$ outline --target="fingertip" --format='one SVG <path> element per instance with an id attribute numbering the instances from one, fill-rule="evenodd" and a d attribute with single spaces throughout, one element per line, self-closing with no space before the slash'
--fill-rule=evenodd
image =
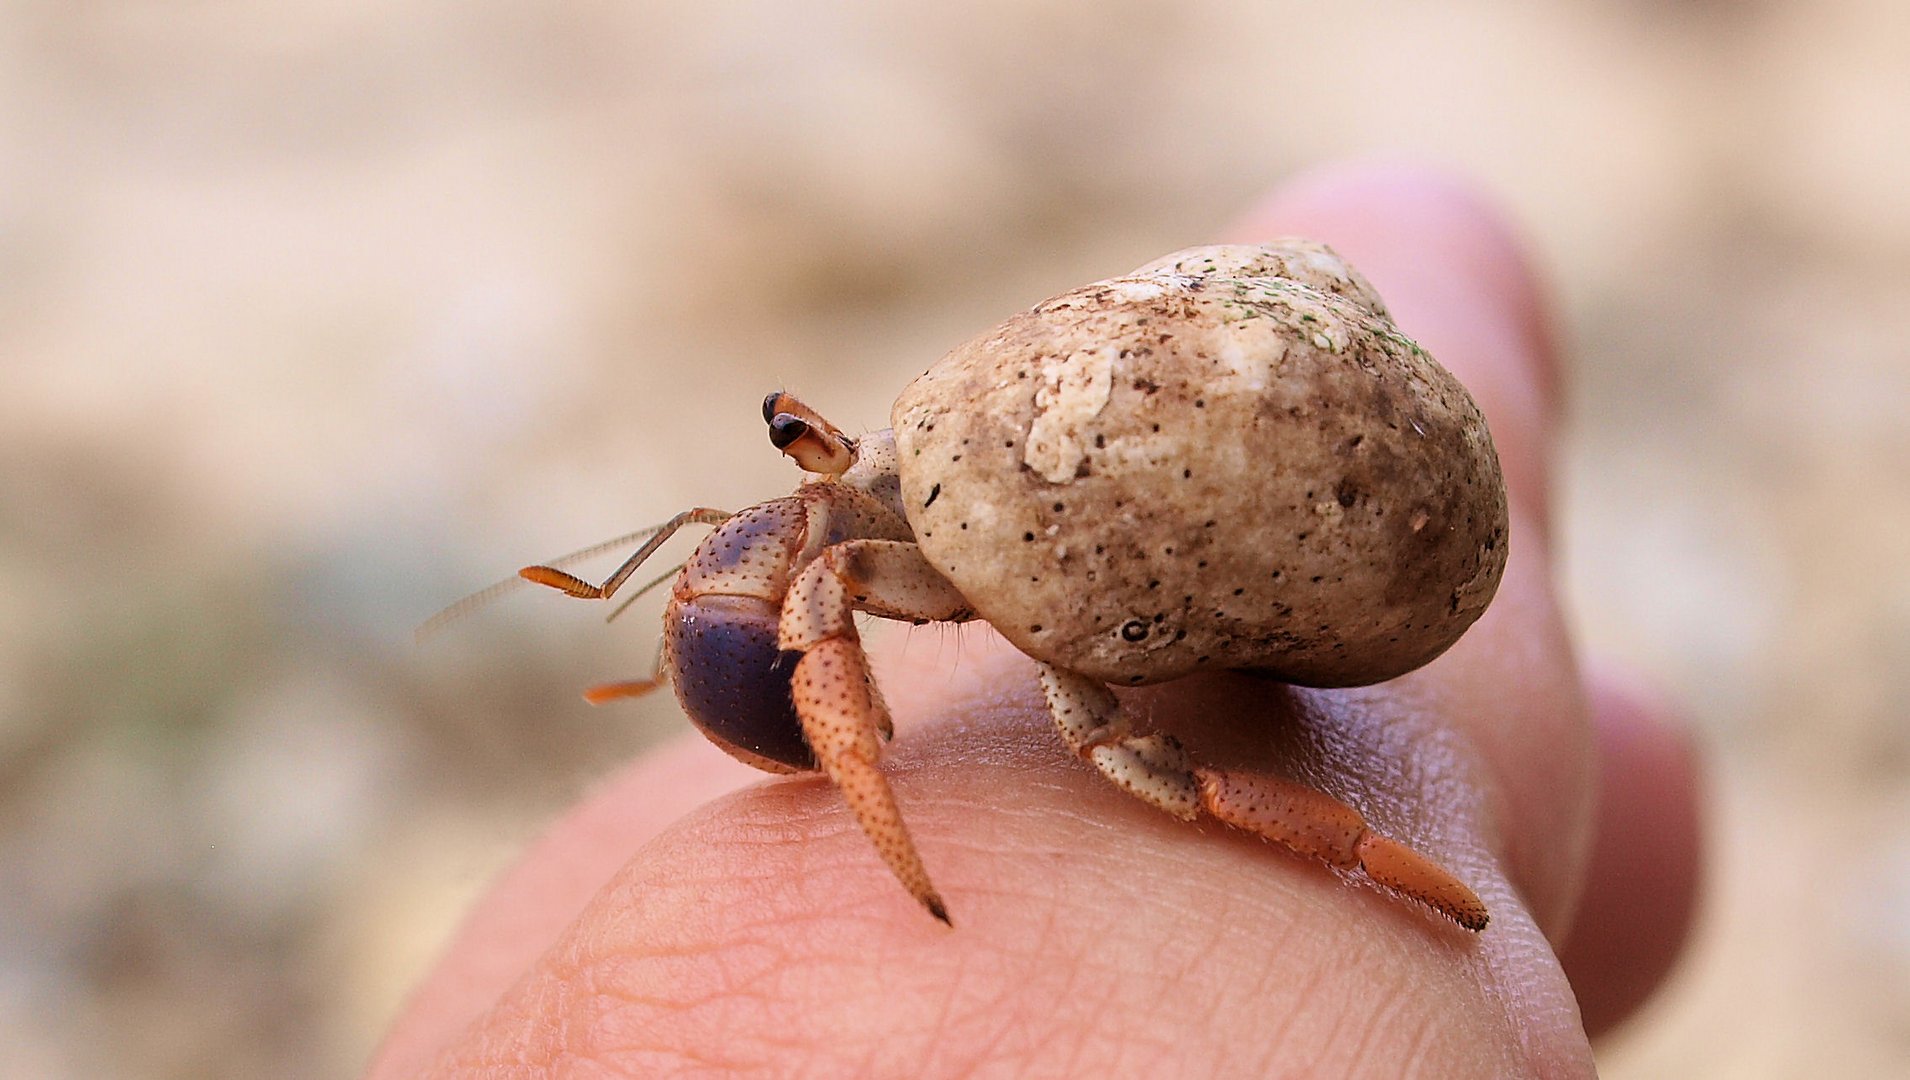
<path id="1" fill-rule="evenodd" d="M 1320 168 L 1292 178 L 1257 204 L 1226 233 L 1230 239 L 1252 242 L 1296 234 L 1329 243 L 1373 282 L 1402 329 L 1421 343 L 1468 387 L 1486 415 L 1515 499 L 1543 505 L 1550 434 L 1558 412 L 1561 380 L 1545 290 L 1513 225 L 1475 185 L 1438 170 L 1401 164 L 1355 163 Z"/>
<path id="2" fill-rule="evenodd" d="M 1599 756 L 1601 792 L 1593 850 L 1577 920 L 1559 955 L 1578 997 L 1587 1034 L 1595 1036 L 1611 1030 L 1638 1011 L 1674 969 L 1695 921 L 1703 878 L 1702 780 L 1698 749 L 1674 707 L 1632 674 L 1596 666 L 1586 678 Z"/>

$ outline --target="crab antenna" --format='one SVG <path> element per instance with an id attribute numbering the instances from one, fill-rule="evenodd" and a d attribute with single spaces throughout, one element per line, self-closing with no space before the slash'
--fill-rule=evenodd
<path id="1" fill-rule="evenodd" d="M 436 636 L 448 627 L 504 596 L 531 583 L 516 574 L 455 602 L 433 615 L 414 630 L 414 642 L 421 644 Z M 596 544 L 547 561 L 544 565 L 561 568 L 619 549 L 626 548 L 632 543 L 650 538 L 668 526 L 664 523 Z"/>
<path id="2" fill-rule="evenodd" d="M 839 475 L 847 471 L 856 461 L 856 444 L 819 414 L 789 394 L 778 391 L 764 399 L 763 412 L 772 444 L 795 461 L 804 471 L 821 474 Z"/>

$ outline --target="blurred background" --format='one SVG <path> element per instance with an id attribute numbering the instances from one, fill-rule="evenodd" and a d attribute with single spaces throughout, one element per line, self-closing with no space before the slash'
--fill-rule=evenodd
<path id="1" fill-rule="evenodd" d="M 1321 161 L 1374 154 L 1438 161 L 1477 178 L 1516 214 L 1556 285 L 1576 367 L 1562 534 L 1579 633 L 1592 650 L 1633 662 L 1682 700 L 1713 754 L 1715 864 L 1696 945 L 1664 994 L 1600 1053 L 1608 1077 L 1899 1075 L 1910 1061 L 1910 196 L 1910 7 L 1897 0 L 1462 0 L 1334 5 L 1135 2 L 540 4 L 514 0 L 140 4 L 0 4 L 0 1071 L 11 1077 L 326 1077 L 354 1073 L 479 888 L 592 780 L 682 727 L 671 700 L 593 712 L 576 692 L 648 662 L 654 606 L 605 631 L 594 608 L 516 596 L 418 649 L 410 629 L 437 607 L 522 565 L 701 505 L 738 506 L 787 489 L 795 474 L 764 442 L 756 405 L 769 388 L 798 389 L 850 430 L 882 425 L 895 390 L 948 347 L 1036 299 L 1205 238 L 1275 180 Z"/>

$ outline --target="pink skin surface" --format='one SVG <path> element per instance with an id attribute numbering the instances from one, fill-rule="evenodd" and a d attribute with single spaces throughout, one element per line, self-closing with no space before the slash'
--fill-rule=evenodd
<path id="1" fill-rule="evenodd" d="M 1671 966 L 1691 921 L 1700 843 L 1694 753 L 1650 699 L 1613 678 L 1582 678 L 1551 588 L 1547 482 L 1561 379 L 1541 289 L 1505 223 L 1461 184 L 1415 171 L 1364 166 L 1311 174 L 1283 187 L 1219 239 L 1249 241 L 1296 233 L 1329 242 L 1374 281 L 1401 324 L 1470 387 L 1489 419 L 1512 492 L 1512 559 L 1495 605 L 1454 649 L 1418 673 L 1360 691 L 1298 692 L 1235 674 L 1183 681 L 1138 696 L 1154 721 L 1220 742 L 1270 730 L 1259 751 L 1353 803 L 1391 834 L 1429 845 L 1491 905 L 1493 925 L 1476 938 L 1371 887 L 1215 825 L 1188 826 L 1137 803 L 1067 754 L 1050 728 L 1030 662 L 976 626 L 955 650 L 901 632 L 877 636 L 874 659 L 899 730 L 885 763 L 913 832 L 956 918 L 953 932 L 926 916 L 895 885 L 824 780 L 767 779 L 692 738 L 638 761 L 567 816 L 483 899 L 388 1035 L 369 1076 L 550 1075 L 1080 1076 L 1162 1075 L 1591 1076 L 1591 1033 L 1623 1020 Z"/>

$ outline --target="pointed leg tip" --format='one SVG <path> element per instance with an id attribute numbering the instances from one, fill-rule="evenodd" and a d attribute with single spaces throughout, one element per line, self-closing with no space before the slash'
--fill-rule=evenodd
<path id="1" fill-rule="evenodd" d="M 931 915 L 948 927 L 952 930 L 952 922 L 945 906 L 939 896 L 931 895 L 922 900 L 925 906 Z"/>

